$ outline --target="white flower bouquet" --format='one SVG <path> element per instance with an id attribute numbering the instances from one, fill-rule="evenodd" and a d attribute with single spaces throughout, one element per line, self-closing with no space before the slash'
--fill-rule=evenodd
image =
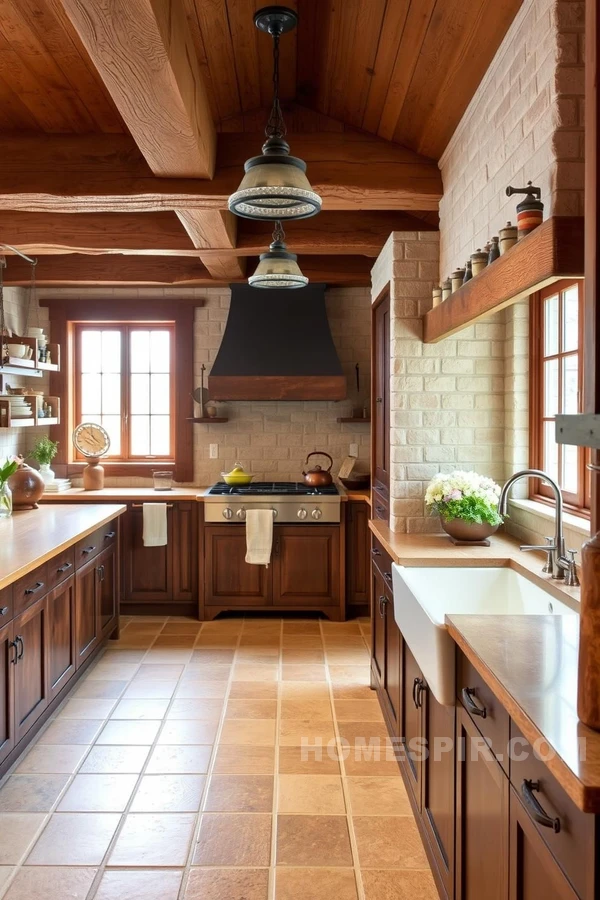
<path id="1" fill-rule="evenodd" d="M 504 521 L 498 512 L 500 488 L 493 480 L 472 471 L 455 471 L 450 474 L 439 474 L 434 476 L 427 488 L 424 502 L 431 512 L 436 513 L 445 521 L 450 522 L 456 519 L 475 525 L 485 524 L 496 527 Z"/>

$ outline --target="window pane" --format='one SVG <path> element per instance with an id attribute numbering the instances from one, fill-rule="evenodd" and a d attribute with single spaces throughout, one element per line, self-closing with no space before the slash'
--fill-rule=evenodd
<path id="1" fill-rule="evenodd" d="M 93 374 L 82 374 L 81 379 L 81 404 L 82 418 L 85 422 L 87 416 L 93 413 L 101 414 L 101 407 L 102 403 L 101 386 L 102 382 L 101 375 Z"/>
<path id="2" fill-rule="evenodd" d="M 562 412 L 566 414 L 574 414 L 579 412 L 578 370 L 578 356 L 574 354 L 569 356 L 563 357 L 561 361 L 563 369 L 562 373 L 563 383 L 563 408 Z"/>
<path id="3" fill-rule="evenodd" d="M 558 479 L 558 446 L 555 440 L 555 423 L 553 422 L 544 422 L 544 460 L 543 469 L 556 480 Z"/>
<path id="4" fill-rule="evenodd" d="M 155 372 L 168 373 L 170 369 L 170 332 L 165 330 L 153 330 L 150 335 L 150 371 Z"/>
<path id="5" fill-rule="evenodd" d="M 579 335 L 579 292 L 577 286 L 573 286 L 562 293 L 563 303 L 563 351 L 572 351 L 578 349 Z"/>
<path id="6" fill-rule="evenodd" d="M 163 456 L 168 456 L 170 449 L 169 420 L 169 416 L 151 416 L 151 451 L 152 455 Z"/>
<path id="7" fill-rule="evenodd" d="M 107 456 L 119 456 L 121 453 L 121 420 L 120 416 L 107 415 L 103 415 L 100 422 L 109 435 L 111 444 Z"/>
<path id="8" fill-rule="evenodd" d="M 559 412 L 558 405 L 559 401 L 558 362 L 557 358 L 544 362 L 544 417 L 555 416 Z"/>
<path id="9" fill-rule="evenodd" d="M 102 414 L 113 414 L 120 415 L 121 411 L 121 398 L 120 394 L 121 390 L 120 375 L 114 374 L 102 374 Z"/>
<path id="10" fill-rule="evenodd" d="M 121 336 L 120 332 L 112 330 L 107 330 L 102 332 L 102 371 L 106 373 L 121 373 Z"/>
<path id="11" fill-rule="evenodd" d="M 170 403 L 170 380 L 168 375 L 156 374 L 151 375 L 151 410 L 152 414 L 168 414 Z"/>
<path id="12" fill-rule="evenodd" d="M 130 341 L 130 371 L 146 373 L 150 371 L 150 331 L 145 331 L 135 330 L 131 332 Z"/>
<path id="13" fill-rule="evenodd" d="M 101 357 L 102 335 L 100 330 L 84 330 L 81 334 L 81 371 L 87 373 L 98 373 L 101 369 Z"/>
<path id="14" fill-rule="evenodd" d="M 131 449 L 132 456 L 145 456 L 150 454 L 150 417 L 141 415 L 133 415 L 130 417 L 131 431 L 130 437 Z"/>
<path id="15" fill-rule="evenodd" d="M 150 411 L 150 399 L 149 386 L 150 376 L 146 374 L 131 374 L 131 413 L 135 415 L 140 414 L 148 414 Z"/>
<path id="16" fill-rule="evenodd" d="M 563 448 L 562 461 L 561 486 L 563 490 L 576 494 L 578 493 L 578 448 L 574 446 L 564 445 Z"/>
<path id="17" fill-rule="evenodd" d="M 557 354 L 559 350 L 558 333 L 558 309 L 559 311 L 558 294 L 548 298 L 544 302 L 544 356 Z"/>

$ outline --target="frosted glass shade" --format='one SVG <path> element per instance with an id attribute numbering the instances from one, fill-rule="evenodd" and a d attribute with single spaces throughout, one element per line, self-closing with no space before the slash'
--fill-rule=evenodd
<path id="1" fill-rule="evenodd" d="M 264 220 L 285 220 L 307 218 L 320 212 L 322 203 L 321 198 L 312 188 L 305 173 L 305 165 L 301 160 L 288 156 L 265 155 L 246 161 L 245 174 L 238 190 L 229 197 L 228 206 L 230 211 L 241 217 Z"/>

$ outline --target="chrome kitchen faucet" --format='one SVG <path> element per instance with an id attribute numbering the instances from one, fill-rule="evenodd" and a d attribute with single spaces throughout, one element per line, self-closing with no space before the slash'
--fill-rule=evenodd
<path id="1" fill-rule="evenodd" d="M 539 478 L 547 482 L 554 492 L 556 504 L 555 531 L 555 538 L 546 538 L 547 544 L 543 546 L 535 545 L 521 545 L 520 549 L 524 551 L 541 550 L 548 554 L 547 562 L 542 571 L 550 574 L 553 579 L 564 580 L 566 586 L 578 586 L 579 582 L 576 570 L 575 556 L 576 551 L 572 550 L 568 551 L 570 558 L 566 557 L 565 542 L 563 531 L 563 501 L 561 489 L 551 476 L 541 470 L 533 469 L 527 469 L 516 473 L 507 480 L 502 489 L 499 501 L 498 510 L 499 514 L 503 516 L 507 515 L 508 496 L 513 485 L 522 478 L 529 477 Z"/>

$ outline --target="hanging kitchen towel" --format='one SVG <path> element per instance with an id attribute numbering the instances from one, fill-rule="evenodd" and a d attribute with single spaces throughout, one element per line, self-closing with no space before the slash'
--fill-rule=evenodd
<path id="1" fill-rule="evenodd" d="M 273 535 L 273 511 L 269 509 L 251 509 L 246 512 L 246 533 L 247 551 L 245 559 L 245 563 L 268 566 L 271 558 Z"/>
<path id="2" fill-rule="evenodd" d="M 167 543 L 167 503 L 143 503 L 143 545 L 147 547 L 160 546 L 165 546 Z"/>

